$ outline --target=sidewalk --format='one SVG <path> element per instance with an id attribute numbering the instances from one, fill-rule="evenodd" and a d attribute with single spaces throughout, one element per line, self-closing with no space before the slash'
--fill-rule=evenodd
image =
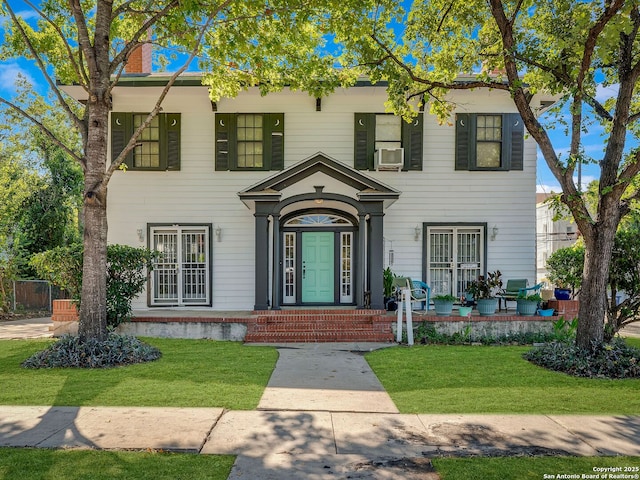
<path id="1" fill-rule="evenodd" d="M 3 406 L 0 410 L 0 446 L 18 447 L 165 450 L 206 454 L 238 454 L 230 479 L 325 479 L 348 474 L 353 478 L 439 478 L 430 473 L 428 458 L 445 455 L 458 456 L 568 455 L 583 456 L 614 455 L 640 456 L 640 417 L 610 416 L 514 415 L 446 415 L 295 411 L 225 411 L 213 408 L 46 407 Z"/>
<path id="2" fill-rule="evenodd" d="M 439 479 L 428 459 L 438 456 L 574 455 L 579 456 L 617 455 L 640 456 L 640 416 L 514 415 L 458 415 L 400 414 L 363 358 L 363 352 L 389 345 L 371 344 L 289 344 L 278 346 L 280 358 L 256 411 L 226 411 L 220 408 L 173 408 L 0 406 L 0 446 L 24 447 L 165 450 L 207 454 L 237 454 L 229 480 L 354 479 Z"/>

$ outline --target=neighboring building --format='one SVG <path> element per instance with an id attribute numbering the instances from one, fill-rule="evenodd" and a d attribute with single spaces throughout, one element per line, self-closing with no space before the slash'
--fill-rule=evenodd
<path id="1" fill-rule="evenodd" d="M 495 90 L 456 91 L 451 94 L 459 106 L 447 124 L 441 125 L 434 116 L 422 111 L 410 125 L 385 111 L 386 87 L 363 82 L 317 100 L 302 92 L 284 91 L 263 96 L 254 87 L 234 98 L 212 103 L 198 75 L 184 75 L 169 92 L 163 104 L 163 111 L 142 136 L 139 145 L 127 160 L 127 172 L 116 172 L 109 185 L 108 242 L 150 247 L 165 253 L 152 274 L 147 292 L 134 302 L 134 309 L 166 306 L 220 310 L 259 310 L 289 306 L 318 305 L 383 308 L 382 271 L 389 263 L 394 273 L 426 281 L 434 293 L 462 294 L 468 282 L 487 271 L 499 269 L 507 278 L 535 279 L 535 225 L 536 145 L 526 134 L 509 94 Z M 117 156 L 131 132 L 153 106 L 166 79 L 164 75 L 124 75 L 113 92 L 111 149 Z M 546 106 L 549 99 L 535 95 L 531 104 Z"/>
<path id="2" fill-rule="evenodd" d="M 548 273 L 547 264 L 547 260 L 551 254 L 561 248 L 565 248 L 574 244 L 579 236 L 576 224 L 568 220 L 554 220 L 554 213 L 545 200 L 555 193 L 550 194 L 538 193 L 536 197 L 537 250 L 537 282 L 545 281 Z"/>

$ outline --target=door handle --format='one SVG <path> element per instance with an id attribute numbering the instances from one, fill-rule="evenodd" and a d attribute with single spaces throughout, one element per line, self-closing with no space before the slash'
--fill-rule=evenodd
<path id="1" fill-rule="evenodd" d="M 303 260 L 302 267 L 302 279 L 305 279 L 306 273 L 306 266 L 304 261 Z"/>

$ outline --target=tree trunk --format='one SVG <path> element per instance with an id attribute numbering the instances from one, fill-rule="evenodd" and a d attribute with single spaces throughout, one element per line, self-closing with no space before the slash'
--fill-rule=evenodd
<path id="1" fill-rule="evenodd" d="M 579 348 L 590 351 L 594 345 L 604 342 L 604 322 L 607 310 L 607 292 L 608 278 L 619 214 L 618 209 L 609 209 L 601 207 L 598 217 L 604 219 L 593 226 L 589 235 L 585 236 L 585 256 L 582 282 L 580 293 L 581 302 L 579 308 L 576 343 Z"/>
<path id="2" fill-rule="evenodd" d="M 106 167 L 109 107 L 104 104 L 95 103 L 88 106 L 88 139 L 86 153 L 85 187 L 83 208 L 84 218 L 84 233 L 83 276 L 80 311 L 79 334 L 82 341 L 93 339 L 101 341 L 107 338 L 106 291 L 107 235 L 107 189 L 101 185 Z"/>

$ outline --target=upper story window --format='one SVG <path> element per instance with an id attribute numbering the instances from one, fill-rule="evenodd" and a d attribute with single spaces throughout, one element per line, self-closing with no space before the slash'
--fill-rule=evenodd
<path id="1" fill-rule="evenodd" d="M 215 138 L 216 142 L 215 151 L 216 155 L 215 164 L 216 170 L 280 170 L 284 168 L 284 114 L 239 114 L 217 113 L 215 117 Z"/>
<path id="2" fill-rule="evenodd" d="M 124 161 L 128 169 L 145 171 L 172 170 L 180 170 L 180 139 L 181 115 L 161 113 L 152 119 L 150 125 L 146 127 L 138 138 L 135 147 L 126 157 Z M 147 113 L 113 112 L 111 116 L 111 143 L 112 161 L 120 154 L 129 141 L 134 132 L 143 124 L 147 117 Z"/>
<path id="3" fill-rule="evenodd" d="M 521 118 L 518 114 L 456 114 L 456 151 L 455 170 L 490 170 L 494 171 L 523 170 L 524 150 L 524 127 Z"/>
<path id="4" fill-rule="evenodd" d="M 392 159 L 394 155 L 400 155 L 399 162 L 401 170 L 422 170 L 423 160 L 423 114 L 419 114 L 411 123 L 404 122 L 400 117 L 388 114 L 362 113 L 355 113 L 355 120 L 354 165 L 356 169 L 365 170 L 372 170 L 376 169 L 381 149 L 386 149 Z"/>
<path id="5" fill-rule="evenodd" d="M 499 168 L 501 164 L 502 140 L 502 119 L 501 115 L 478 115 L 476 125 L 476 150 L 477 166 L 484 168 Z"/>
<path id="6" fill-rule="evenodd" d="M 237 144 L 238 156 L 237 158 L 238 168 L 262 168 L 264 163 L 263 160 L 263 119 L 262 115 L 252 115 L 242 114 L 237 116 Z"/>
<path id="7" fill-rule="evenodd" d="M 402 145 L 402 134 L 401 123 L 402 119 L 398 116 L 392 115 L 377 114 L 375 117 L 375 149 L 376 151 L 382 148 L 400 148 Z"/>
<path id="8" fill-rule="evenodd" d="M 159 168 L 160 164 L 160 126 L 159 117 L 157 116 L 152 119 L 151 124 L 144 129 L 138 140 L 138 145 L 134 148 L 133 157 L 133 168 Z M 133 125 L 134 131 L 143 124 L 147 116 L 143 114 L 133 114 Z"/>

